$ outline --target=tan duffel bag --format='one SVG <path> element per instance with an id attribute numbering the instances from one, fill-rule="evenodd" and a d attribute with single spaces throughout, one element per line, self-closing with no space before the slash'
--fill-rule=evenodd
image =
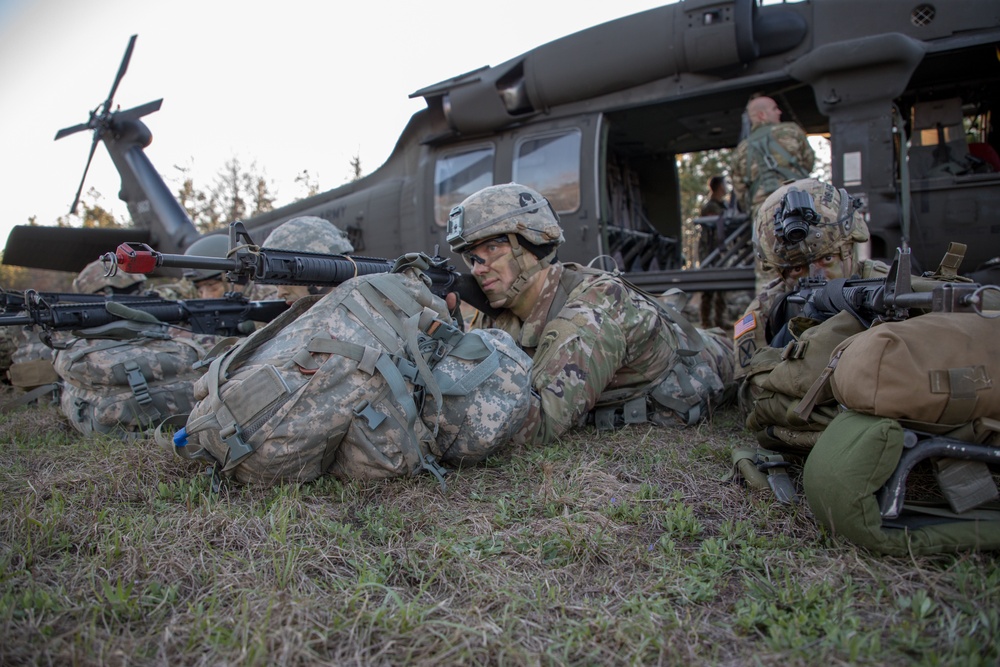
<path id="1" fill-rule="evenodd" d="M 903 321 L 882 324 L 848 338 L 831 355 L 833 394 L 839 403 L 858 412 L 892 418 L 913 424 L 959 425 L 981 417 L 1000 418 L 1000 319 L 983 317 L 972 313 L 926 313 Z"/>

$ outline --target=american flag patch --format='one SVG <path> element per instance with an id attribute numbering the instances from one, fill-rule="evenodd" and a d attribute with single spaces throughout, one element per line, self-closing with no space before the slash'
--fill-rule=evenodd
<path id="1" fill-rule="evenodd" d="M 739 338 L 746 333 L 754 330 L 757 326 L 755 315 L 756 314 L 752 312 L 748 314 L 734 325 L 734 338 Z"/>

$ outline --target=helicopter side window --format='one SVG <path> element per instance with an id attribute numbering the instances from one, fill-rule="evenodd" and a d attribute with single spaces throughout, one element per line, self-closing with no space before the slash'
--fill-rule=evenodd
<path id="1" fill-rule="evenodd" d="M 522 140 L 517 146 L 512 172 L 514 181 L 531 187 L 544 195 L 551 203 L 558 213 L 568 213 L 576 211 L 581 203 L 580 169 L 581 157 L 581 133 L 578 129 L 572 131 L 533 137 Z"/>
<path id="2" fill-rule="evenodd" d="M 435 222 L 442 227 L 446 226 L 451 209 L 476 192 L 493 184 L 494 160 L 495 148 L 491 145 L 437 158 L 435 169 Z"/>

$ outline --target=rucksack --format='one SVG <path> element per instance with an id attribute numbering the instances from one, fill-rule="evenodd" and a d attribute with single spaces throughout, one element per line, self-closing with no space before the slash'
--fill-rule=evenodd
<path id="1" fill-rule="evenodd" d="M 804 329 L 795 326 L 804 324 L 793 320 L 791 328 L 795 339 L 783 348 L 762 348 L 753 357 L 745 380 L 740 389 L 740 402 L 748 412 L 745 426 L 755 434 L 761 446 L 777 451 L 800 455 L 808 453 L 822 432 L 839 412 L 831 389 L 824 384 L 814 386 L 827 367 L 831 354 L 843 341 L 863 331 L 864 327 L 849 313 L 844 311 L 823 322 Z"/>
<path id="2" fill-rule="evenodd" d="M 55 355 L 53 365 L 62 382 L 61 410 L 74 428 L 84 434 L 107 433 L 127 437 L 151 433 L 162 420 L 171 415 L 188 412 L 194 406 L 193 383 L 201 374 L 194 367 L 216 341 L 216 336 L 175 335 L 167 325 L 121 321 L 105 326 L 77 333 L 78 338 Z"/>
<path id="3" fill-rule="evenodd" d="M 42 342 L 36 330 L 25 328 L 18 333 L 17 346 L 11 357 L 11 362 L 7 375 L 12 385 L 26 391 L 58 381 L 58 376 L 52 365 L 53 355 L 53 349 Z M 60 337 L 59 332 L 55 332 L 56 337 Z"/>
<path id="4" fill-rule="evenodd" d="M 748 201 L 752 206 L 757 192 L 761 190 L 768 193 L 776 191 L 785 181 L 807 178 L 809 174 L 788 151 L 783 145 L 772 137 L 773 125 L 761 125 L 754 129 L 747 138 L 746 165 L 746 177 L 751 178 L 753 174 L 752 165 L 756 164 L 758 168 L 756 178 L 747 183 Z M 784 166 L 776 160 L 775 156 L 781 157 L 785 164 Z"/>
<path id="5" fill-rule="evenodd" d="M 908 503 L 897 512 L 887 502 L 886 493 L 894 488 L 893 482 L 909 445 L 899 421 L 847 410 L 836 417 L 820 437 L 805 462 L 803 473 L 803 487 L 810 509 L 818 521 L 833 533 L 876 552 L 897 556 L 926 555 L 967 550 L 1000 550 L 1000 513 L 995 506 L 982 506 L 955 513 L 942 508 L 938 504 Z M 992 432 L 993 445 L 1000 444 L 1000 432 Z"/>
<path id="6" fill-rule="evenodd" d="M 212 462 L 217 474 L 246 483 L 305 482 L 327 473 L 343 478 L 372 479 L 431 472 L 441 479 L 444 465 L 459 466 L 480 462 L 507 441 L 526 418 L 530 397 L 530 359 L 506 333 L 498 330 L 463 332 L 455 326 L 441 299 L 432 295 L 418 273 L 408 272 L 362 276 L 344 282 L 324 297 L 302 297 L 287 311 L 213 362 L 195 390 L 199 401 L 174 439 L 178 455 Z"/>
<path id="7" fill-rule="evenodd" d="M 828 366 L 834 369 L 830 377 L 830 388 L 837 402 L 849 409 L 902 421 L 908 426 L 924 431 L 949 431 L 978 418 L 1000 419 L 1000 319 L 983 317 L 976 314 L 935 312 L 899 322 L 885 323 L 858 334 L 840 344 L 833 352 Z"/>

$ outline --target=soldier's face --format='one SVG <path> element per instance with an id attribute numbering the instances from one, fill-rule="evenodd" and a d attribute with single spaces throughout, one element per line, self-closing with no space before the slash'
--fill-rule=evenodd
<path id="1" fill-rule="evenodd" d="M 197 284 L 198 298 L 205 299 L 215 299 L 224 297 L 226 289 L 225 283 L 221 280 L 217 279 L 200 280 Z"/>
<path id="2" fill-rule="evenodd" d="M 849 277 L 851 269 L 847 262 L 835 255 L 827 255 L 808 265 L 793 267 L 785 271 L 784 276 L 787 282 L 796 283 L 801 278 L 808 277 L 823 280 Z"/>
<path id="3" fill-rule="evenodd" d="M 514 257 L 512 249 L 509 243 L 498 243 L 494 240 L 489 240 L 470 249 L 470 254 L 477 256 L 480 261 L 474 261 L 472 268 L 472 274 L 490 302 L 501 301 L 520 273 L 520 269 Z"/>
<path id="4" fill-rule="evenodd" d="M 769 103 L 764 105 L 761 111 L 761 117 L 764 122 L 770 124 L 775 124 L 780 122 L 782 112 L 776 103 L 771 100 Z"/>
<path id="5" fill-rule="evenodd" d="M 290 305 L 299 299 L 309 294 L 309 289 L 307 286 L 299 285 L 277 285 L 277 297 L 283 300 Z"/>

